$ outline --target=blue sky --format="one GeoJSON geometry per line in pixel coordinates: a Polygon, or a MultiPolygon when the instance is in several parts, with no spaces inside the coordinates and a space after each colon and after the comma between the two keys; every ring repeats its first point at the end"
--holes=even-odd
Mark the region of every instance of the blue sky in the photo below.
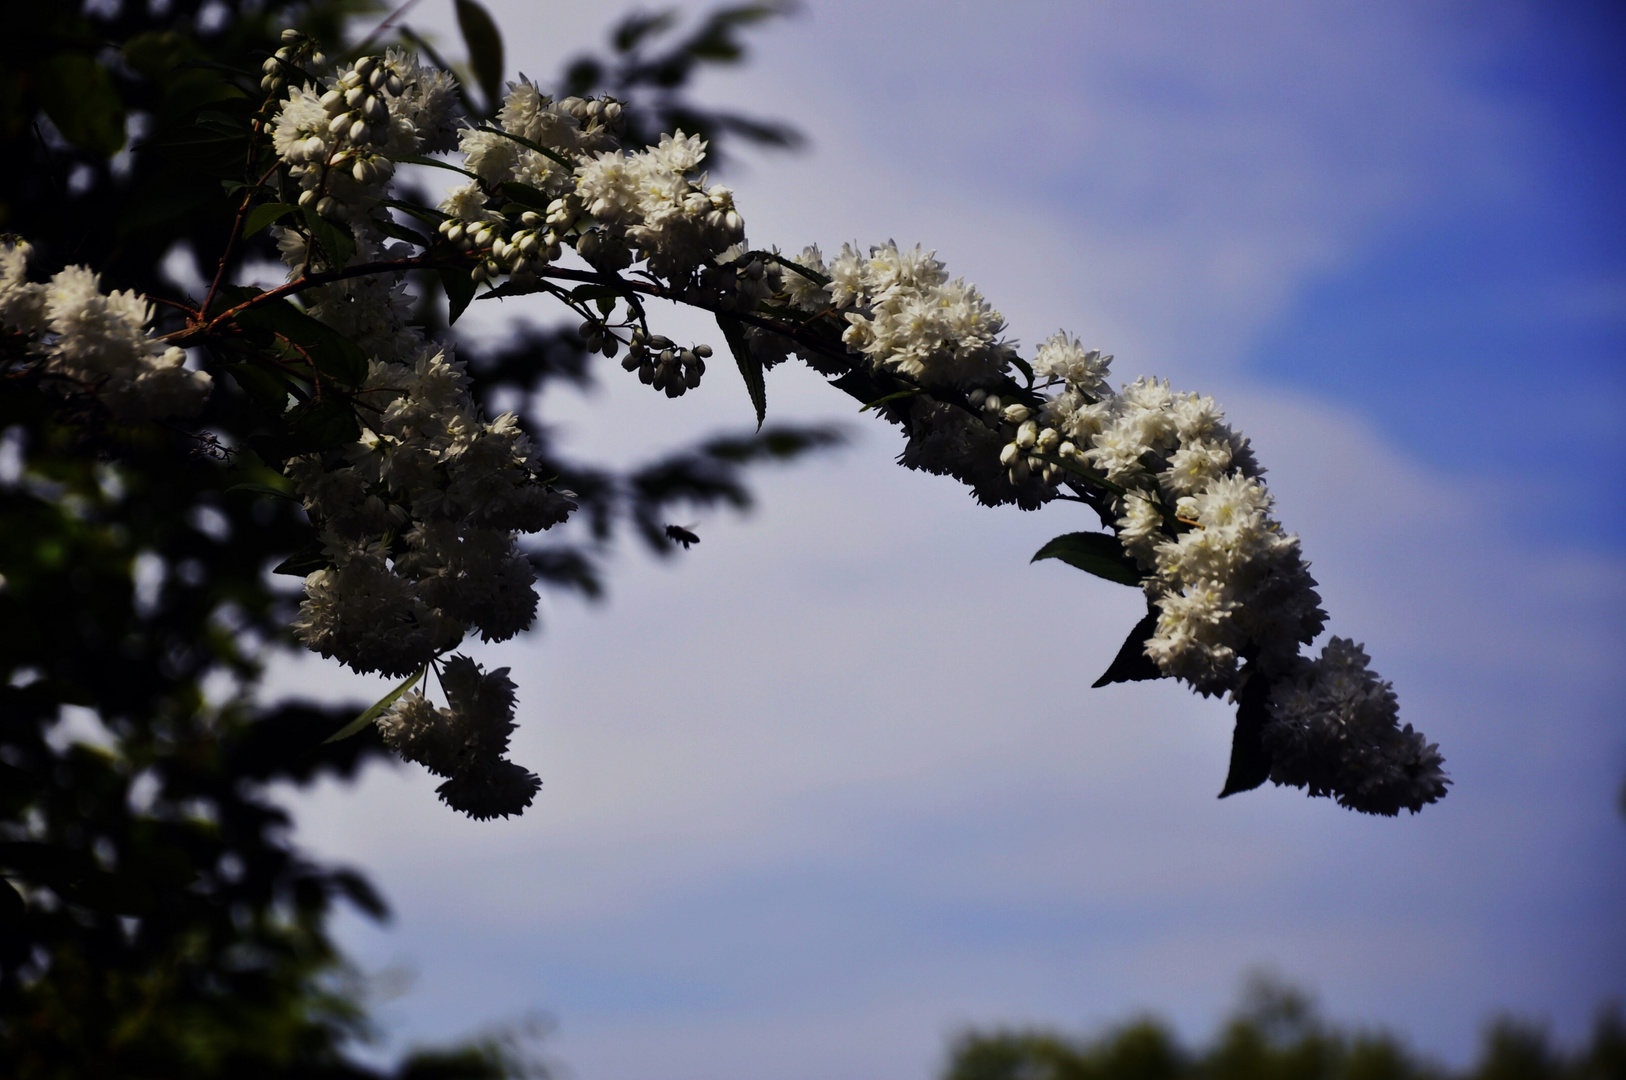
{"type": "MultiPolygon", "coordinates": [[[[366,968],[416,971],[410,990],[382,1006],[397,1046],[544,1011],[558,1020],[549,1048],[581,1078],[926,1078],[962,1024],[1043,1023],[1082,1031],[1150,1009],[1200,1038],[1223,1016],[1246,972],[1265,965],[1316,992],[1339,1019],[1397,1028],[1433,1054],[1461,1061],[1496,1008],[1543,1017],[1574,1038],[1603,997],[1626,996],[1626,825],[1613,806],[1625,769],[1621,472],[1626,263],[1621,202],[1621,27],[1604,6],[1501,3],[825,3],[765,34],[752,66],[706,83],[705,94],[794,120],[813,137],[808,153],[752,160],[730,176],[755,243],[922,242],[983,288],[1029,346],[1063,325],[1115,354],[1119,379],[1152,372],[1219,397],[1266,462],[1283,521],[1301,534],[1339,633],[1362,639],[1401,697],[1403,716],[1440,742],[1457,785],[1445,803],[1402,821],[1370,820],[1281,789],[1216,802],[1231,730],[1227,708],[1161,684],[1086,690],[1137,616],[1136,594],[1027,557],[1050,536],[1087,524],[1063,506],[1032,515],[981,510],[951,483],[896,468],[897,441],[805,371],[778,369],[768,385],[772,416],[843,420],[855,437],[838,455],[761,477],[758,512],[701,521],[704,544],[670,566],[625,553],[605,607],[546,603],[544,632],[479,655],[514,668],[523,704],[516,753],[547,785],[524,819],[478,826],[445,812],[420,769],[378,769],[356,788],[324,787],[299,799],[301,836],[320,851],[370,868],[398,911],[384,931],[347,923],[345,937],[366,968]]],[[[552,397],[542,415],[584,452],[624,459],[749,417],[744,391],[722,371],[677,403],[650,394],[610,365],[599,393],[552,397]]],[[[607,6],[543,9],[494,2],[516,70],[543,72],[614,16],[607,6]]],[[[360,697],[366,684],[311,660],[279,668],[277,685],[360,697]]],[[[512,302],[477,325],[492,336],[527,308],[512,302]]],[[[670,333],[705,338],[706,325],[673,314],[670,333]]]]}

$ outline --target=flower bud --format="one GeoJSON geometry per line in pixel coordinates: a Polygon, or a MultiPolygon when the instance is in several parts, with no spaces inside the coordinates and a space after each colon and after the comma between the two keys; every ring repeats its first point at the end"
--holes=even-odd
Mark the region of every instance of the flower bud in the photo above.
{"type": "Polygon", "coordinates": [[[367,79],[378,65],[378,58],[374,56],[367,56],[358,60],[354,66],[354,73],[361,79],[367,79]]]}
{"type": "Polygon", "coordinates": [[[381,97],[374,96],[367,99],[361,111],[368,120],[377,123],[382,123],[388,120],[389,116],[388,106],[381,97]]]}
{"type": "Polygon", "coordinates": [[[1006,421],[1019,424],[1027,420],[1031,414],[1029,409],[1023,404],[1017,403],[1006,407],[1001,414],[1006,421]]]}
{"type": "Polygon", "coordinates": [[[327,217],[332,215],[336,209],[338,204],[332,196],[324,196],[316,203],[316,211],[320,216],[327,217]]]}
{"type": "Polygon", "coordinates": [[[452,220],[447,222],[443,223],[446,237],[452,243],[457,243],[463,239],[465,231],[462,223],[455,220],[452,220]]]}
{"type": "Polygon", "coordinates": [[[981,408],[988,395],[987,391],[979,388],[972,390],[968,396],[968,402],[974,408],[981,408]]]}
{"type": "Polygon", "coordinates": [[[280,40],[290,44],[299,42],[303,36],[299,31],[293,28],[285,28],[280,35],[280,40]]]}
{"type": "Polygon", "coordinates": [[[349,130],[349,136],[352,142],[363,144],[370,140],[371,130],[366,121],[356,120],[349,130]]]}
{"type": "Polygon", "coordinates": [[[521,223],[529,227],[535,228],[545,224],[545,218],[534,211],[524,211],[520,217],[521,223]]]}
{"type": "Polygon", "coordinates": [[[320,99],[320,103],[326,112],[331,116],[345,110],[345,94],[336,89],[325,92],[320,99]]]}
{"type": "Polygon", "coordinates": [[[279,74],[282,68],[282,64],[278,57],[273,56],[268,58],[262,65],[262,71],[268,75],[275,75],[279,74]]]}
{"type": "Polygon", "coordinates": [[[713,355],[713,351],[712,347],[706,344],[696,345],[693,351],[699,358],[709,358],[713,355]]]}
{"type": "Polygon", "coordinates": [[[388,74],[383,68],[377,68],[370,73],[367,80],[370,86],[375,89],[381,88],[388,78],[388,74]]]}
{"type": "Polygon", "coordinates": [[[1026,420],[1020,424],[1014,442],[1025,449],[1033,446],[1037,438],[1037,426],[1033,420],[1026,420]]]}
{"type": "Polygon", "coordinates": [[[340,113],[332,118],[328,124],[328,128],[331,134],[342,137],[350,130],[352,123],[349,113],[340,113]]]}
{"type": "Polygon", "coordinates": [[[647,385],[653,384],[655,377],[655,367],[653,363],[646,358],[640,365],[638,373],[640,381],[647,385]]]}
{"type": "Polygon", "coordinates": [[[309,207],[318,197],[318,192],[314,189],[306,189],[301,192],[297,200],[298,205],[302,207],[309,207]]]}
{"type": "Polygon", "coordinates": [[[1077,449],[1074,443],[1070,441],[1063,441],[1058,448],[1058,455],[1064,458],[1068,458],[1073,456],[1077,453],[1077,449]]]}
{"type": "Polygon", "coordinates": [[[1000,461],[1003,466],[1009,467],[1016,461],[1020,454],[1020,450],[1016,443],[1008,443],[1002,449],[1000,455],[1000,461]]]}
{"type": "Polygon", "coordinates": [[[389,94],[393,96],[397,96],[401,95],[404,89],[404,84],[398,75],[392,72],[386,81],[384,87],[389,94]]]}
{"type": "Polygon", "coordinates": [[[624,370],[630,372],[636,369],[640,366],[641,361],[637,352],[629,352],[628,356],[620,363],[624,370]]]}
{"type": "Polygon", "coordinates": [[[367,89],[362,86],[356,86],[348,89],[343,96],[345,104],[351,108],[355,108],[361,105],[368,97],[367,89]]]}

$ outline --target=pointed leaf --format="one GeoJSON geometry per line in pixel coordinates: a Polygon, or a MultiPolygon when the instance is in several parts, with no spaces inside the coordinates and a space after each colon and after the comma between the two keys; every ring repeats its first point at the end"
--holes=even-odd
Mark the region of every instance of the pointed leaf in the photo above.
{"type": "MultiPolygon", "coordinates": [[[[240,483],[227,488],[226,493],[243,493],[274,497],[299,502],[299,497],[286,490],[266,484],[256,483],[240,483]]],[[[272,572],[280,572],[280,564],[278,569],[272,572]]]]}
{"type": "Polygon", "coordinates": [[[331,563],[319,544],[308,547],[289,556],[272,569],[272,573],[300,577],[302,578],[318,570],[326,569],[331,563]]]}
{"type": "Polygon", "coordinates": [[[761,360],[752,353],[745,336],[744,325],[737,317],[723,313],[718,313],[717,320],[742,375],[757,416],[759,431],[765,418],[766,405],[765,396],[764,369],[761,360]]]}
{"type": "Polygon", "coordinates": [[[1269,692],[1268,684],[1254,671],[1250,679],[1245,668],[1243,688],[1238,695],[1237,718],[1228,773],[1220,798],[1259,787],[1269,778],[1272,761],[1262,737],[1269,714],[1266,706],[1269,692]]]}
{"type": "Polygon", "coordinates": [[[1161,671],[1145,653],[1144,646],[1155,630],[1157,623],[1157,612],[1153,609],[1132,629],[1118,653],[1103,675],[1092,684],[1092,688],[1099,688],[1116,682],[1147,681],[1164,677],[1161,671]]]}
{"type": "Polygon", "coordinates": [[[861,407],[860,413],[866,412],[891,402],[917,395],[924,392],[924,388],[916,387],[888,394],[868,403],[861,407]]]}
{"type": "Polygon", "coordinates": [[[63,137],[81,149],[108,156],[117,152],[126,142],[124,105],[108,70],[87,53],[60,51],[51,55],[36,69],[37,91],[44,110],[63,137]]]}
{"type": "Polygon", "coordinates": [[[321,216],[312,208],[306,207],[303,216],[309,231],[331,268],[342,268],[355,253],[355,241],[347,226],[329,221],[321,216]]]}
{"type": "Polygon", "coordinates": [[[400,684],[343,728],[325,740],[324,744],[332,743],[354,736],[371,724],[387,709],[423,677],[427,670],[427,664],[400,684]]]}
{"type": "Polygon", "coordinates": [[[247,214],[244,224],[242,235],[246,237],[255,235],[276,221],[298,209],[294,205],[283,203],[268,203],[256,207],[247,214]]]}
{"type": "Polygon", "coordinates": [[[288,301],[280,299],[269,303],[264,303],[240,313],[235,320],[238,326],[275,332],[301,349],[320,373],[349,386],[359,386],[367,378],[368,358],[360,346],[320,321],[300,310],[288,301]]]}
{"type": "Polygon", "coordinates": [[[1043,546],[1029,562],[1035,562],[1042,559],[1055,558],[1094,575],[1125,585],[1138,586],[1142,578],[1141,571],[1124,550],[1120,541],[1115,537],[1106,533],[1078,532],[1056,537],[1043,546]]]}
{"type": "Polygon", "coordinates": [[[389,155],[389,160],[397,162],[439,168],[459,173],[476,181],[480,180],[479,175],[436,158],[412,154],[389,155]]]}
{"type": "Polygon", "coordinates": [[[468,269],[457,267],[440,267],[437,272],[448,300],[448,324],[455,323],[474,298],[476,286],[468,269]]]}
{"type": "Polygon", "coordinates": [[[504,66],[503,43],[499,30],[487,10],[476,0],[456,0],[455,5],[458,24],[468,50],[470,64],[484,96],[487,113],[494,113],[501,94],[504,66]]]}

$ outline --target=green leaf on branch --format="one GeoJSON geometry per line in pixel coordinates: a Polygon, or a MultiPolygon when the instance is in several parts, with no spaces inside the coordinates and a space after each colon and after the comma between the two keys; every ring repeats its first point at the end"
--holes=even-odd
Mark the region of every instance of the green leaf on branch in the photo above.
{"type": "Polygon", "coordinates": [[[1270,755],[1263,742],[1263,733],[1268,717],[1269,686],[1251,665],[1243,671],[1244,683],[1237,696],[1238,704],[1237,717],[1227,777],[1219,798],[1260,787],[1269,777],[1272,763],[1270,755]]]}
{"type": "Polygon", "coordinates": [[[619,286],[603,284],[584,284],[571,289],[571,296],[582,303],[605,299],[619,299],[623,294],[623,290],[619,286]]]}
{"type": "Polygon", "coordinates": [[[256,207],[246,216],[242,234],[245,238],[256,234],[278,220],[297,209],[294,205],[283,203],[268,203],[256,207]]]}
{"type": "Polygon", "coordinates": [[[257,404],[279,417],[287,408],[290,388],[281,376],[251,363],[232,363],[224,366],[234,380],[257,404]]]}
{"type": "Polygon", "coordinates": [[[924,392],[924,388],[916,387],[888,394],[864,405],[860,408],[859,413],[866,412],[891,402],[914,396],[924,392]]]}
{"type": "Polygon", "coordinates": [[[256,483],[239,483],[226,488],[226,493],[244,493],[279,498],[298,502],[300,498],[289,491],[268,484],[256,483]]]}
{"type": "Polygon", "coordinates": [[[458,24],[469,54],[469,61],[484,97],[488,113],[495,112],[497,103],[500,99],[504,69],[504,53],[501,35],[493,19],[483,6],[475,0],[456,0],[455,7],[458,24]]]}
{"type": "Polygon", "coordinates": [[[756,412],[759,431],[764,421],[766,410],[764,368],[761,359],[750,350],[745,334],[744,324],[735,316],[724,313],[717,313],[717,322],[736,361],[756,412]]]}
{"type": "Polygon", "coordinates": [[[348,227],[325,219],[312,208],[306,207],[303,214],[308,230],[332,268],[342,268],[356,252],[355,241],[348,227]]]}
{"type": "Polygon", "coordinates": [[[407,154],[388,155],[389,160],[399,163],[411,164],[439,168],[459,173],[477,182],[481,179],[478,175],[467,170],[438,159],[421,155],[407,154]]]}
{"type": "Polygon", "coordinates": [[[64,139],[82,149],[110,157],[125,144],[125,113],[123,103],[108,71],[91,56],[84,53],[62,51],[52,54],[36,69],[37,89],[44,110],[64,139]]]}
{"type": "Polygon", "coordinates": [[[478,130],[505,138],[536,152],[571,170],[575,169],[575,163],[557,151],[517,134],[495,126],[487,125],[479,128],[478,130]]]}
{"type": "Polygon", "coordinates": [[[426,674],[427,665],[409,677],[343,728],[325,740],[324,744],[337,742],[358,734],[381,715],[426,674]]]}
{"type": "Polygon", "coordinates": [[[302,351],[319,372],[347,386],[358,387],[366,380],[369,359],[360,347],[330,327],[295,307],[286,300],[280,299],[245,310],[236,317],[235,323],[243,328],[266,330],[279,334],[302,351]]]}
{"type": "Polygon", "coordinates": [[[448,300],[448,324],[455,323],[473,300],[476,287],[469,269],[457,267],[440,267],[437,272],[448,300]]]}
{"type": "Polygon", "coordinates": [[[500,184],[500,191],[510,201],[535,210],[545,210],[553,200],[543,192],[533,186],[514,181],[510,181],[500,184]]]}
{"type": "Polygon", "coordinates": [[[1030,562],[1054,558],[1099,577],[1125,585],[1139,586],[1142,576],[1141,571],[1125,551],[1117,538],[1106,533],[1076,532],[1056,537],[1044,545],[1032,558],[1030,562]]]}
{"type": "Polygon", "coordinates": [[[289,556],[272,569],[272,573],[299,577],[303,578],[309,574],[331,566],[330,562],[321,546],[317,544],[306,548],[289,556]]]}
{"type": "Polygon", "coordinates": [[[292,426],[297,448],[296,453],[331,450],[356,441],[361,435],[360,427],[350,403],[335,396],[328,396],[325,400],[309,402],[295,410],[292,426]]]}
{"type": "Polygon", "coordinates": [[[1120,682],[1147,681],[1162,678],[1163,674],[1157,666],[1145,653],[1145,644],[1155,631],[1157,623],[1157,613],[1155,609],[1149,609],[1148,613],[1131,631],[1114,659],[1102,676],[1092,683],[1092,689],[1120,682]]]}

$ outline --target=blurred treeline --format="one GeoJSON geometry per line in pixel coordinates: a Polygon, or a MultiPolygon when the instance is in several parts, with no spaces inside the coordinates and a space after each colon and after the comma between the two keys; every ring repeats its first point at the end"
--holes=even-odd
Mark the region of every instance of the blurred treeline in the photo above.
{"type": "MultiPolygon", "coordinates": [[[[267,658],[286,648],[300,582],[270,572],[313,539],[300,507],[264,487],[277,477],[253,452],[266,416],[221,358],[209,408],[194,427],[115,424],[93,399],[66,397],[44,384],[17,338],[0,332],[0,1078],[403,1077],[508,1075],[521,1067],[500,1041],[418,1055],[385,1071],[357,1064],[353,1047],[369,1033],[365,987],[335,947],[328,925],[338,902],[382,919],[386,904],[357,870],[318,864],[300,851],[275,792],[325,775],[346,778],[386,754],[375,733],[324,744],[368,703],[335,706],[263,701],[257,689],[267,658]]],[[[104,287],[194,303],[225,256],[224,280],[283,270],[264,232],[228,249],[234,211],[264,152],[249,133],[276,108],[260,87],[261,67],[289,25],[316,36],[339,58],[369,34],[368,49],[435,46],[370,0],[16,0],[0,6],[0,229],[32,243],[36,281],[77,262],[102,272],[104,287]]],[[[749,504],[744,469],[830,442],[827,432],[785,429],[711,438],[624,470],[574,458],[528,420],[545,471],[579,494],[582,514],[528,550],[543,584],[593,598],[614,536],[629,530],[665,555],[667,508],[749,504]]],[[[685,23],[643,16],[624,21],[605,50],[577,58],[551,85],[559,93],[613,92],[627,103],[633,144],[679,125],[722,145],[791,143],[787,128],[693,105],[686,92],[698,69],[742,57],[741,32],[776,10],[759,6],[719,11],[685,23]]],[[[582,386],[595,376],[574,329],[520,327],[493,349],[458,347],[487,409],[523,412],[560,380],[582,386]]],[[[458,20],[472,48],[465,104],[474,116],[490,114],[505,69],[501,34],[477,2],[456,0],[458,20]]],[[[443,303],[425,300],[417,317],[427,332],[452,340],[443,303]]],[[[178,328],[173,309],[159,307],[161,329],[178,328]]]]}
{"type": "Polygon", "coordinates": [[[1266,977],[1250,980],[1239,1008],[1206,1048],[1190,1049],[1163,1022],[1142,1018],[1094,1037],[1076,1038],[1050,1031],[1015,1030],[968,1033],[955,1042],[943,1080],[1623,1080],[1626,1076],[1626,1025],[1617,1006],[1600,1010],[1586,1044],[1570,1050],[1556,1046],[1542,1026],[1507,1017],[1496,1018],[1487,1027],[1476,1061],[1464,1070],[1447,1069],[1413,1050],[1397,1035],[1383,1031],[1348,1030],[1324,1019],[1305,995],[1266,977]]]}

